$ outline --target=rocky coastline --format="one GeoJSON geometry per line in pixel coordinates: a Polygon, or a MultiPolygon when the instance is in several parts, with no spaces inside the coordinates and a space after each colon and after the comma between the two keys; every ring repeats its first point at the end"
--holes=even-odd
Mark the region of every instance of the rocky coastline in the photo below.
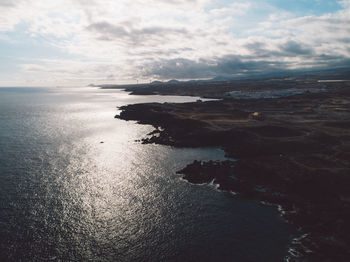
{"type": "Polygon", "coordinates": [[[120,107],[121,113],[115,117],[126,120],[134,120],[141,124],[149,124],[154,126],[155,130],[142,140],[142,143],[154,143],[179,147],[219,147],[225,150],[227,156],[237,160],[203,162],[199,160],[192,163],[178,172],[188,181],[194,183],[216,183],[219,189],[236,193],[242,196],[280,206],[281,213],[285,219],[296,226],[304,237],[300,239],[294,251],[296,255],[295,261],[348,261],[350,254],[350,95],[349,86],[335,88],[326,93],[313,94],[309,93],[273,99],[225,99],[218,101],[212,101],[177,104],[163,103],[136,104],[120,107]]]}

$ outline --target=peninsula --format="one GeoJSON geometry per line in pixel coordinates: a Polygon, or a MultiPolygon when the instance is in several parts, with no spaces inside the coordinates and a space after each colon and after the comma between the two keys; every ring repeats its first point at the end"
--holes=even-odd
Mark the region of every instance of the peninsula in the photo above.
{"type": "MultiPolygon", "coordinates": [[[[290,80],[277,80],[243,81],[221,83],[223,87],[215,93],[209,84],[193,86],[187,90],[193,94],[201,94],[205,97],[213,97],[222,99],[213,101],[185,103],[154,103],[127,105],[120,108],[122,112],[115,117],[126,120],[134,120],[141,124],[148,124],[154,126],[155,130],[142,139],[142,143],[154,143],[179,147],[221,147],[232,160],[203,162],[199,159],[178,171],[188,181],[194,183],[207,183],[214,182],[221,189],[245,197],[272,204],[278,205],[284,218],[298,228],[303,236],[297,241],[294,254],[310,261],[348,261],[350,253],[350,81],[320,81],[308,78],[290,80]],[[245,93],[243,87],[252,87],[245,93]]],[[[176,88],[172,85],[164,90],[165,95],[176,88]]],[[[184,87],[179,87],[179,94],[187,94],[184,87]]],[[[142,92],[147,94],[147,88],[143,87],[142,92]]],[[[150,87],[150,92],[154,93],[154,87],[150,87]]]]}

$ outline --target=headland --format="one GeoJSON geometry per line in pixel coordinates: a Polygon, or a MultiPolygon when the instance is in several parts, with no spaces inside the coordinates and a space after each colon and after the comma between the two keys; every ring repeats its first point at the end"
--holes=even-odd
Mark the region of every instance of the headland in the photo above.
{"type": "Polygon", "coordinates": [[[222,190],[267,203],[278,205],[284,218],[298,228],[303,237],[299,239],[294,252],[307,261],[348,261],[350,253],[350,82],[335,81],[326,83],[308,79],[297,79],[284,85],[282,81],[272,80],[262,80],[255,83],[248,81],[244,84],[254,87],[242,96],[237,97],[235,92],[242,90],[242,82],[224,84],[228,88],[216,89],[207,85],[203,89],[198,85],[195,93],[185,92],[180,88],[179,95],[190,94],[222,99],[213,101],[185,103],[154,103],[127,105],[120,108],[121,113],[115,117],[126,120],[134,120],[141,124],[148,124],[154,126],[155,130],[142,139],[142,143],[154,143],[179,147],[221,147],[232,160],[203,162],[199,159],[178,171],[188,181],[194,183],[207,183],[214,182],[222,190]],[[305,90],[287,95],[271,95],[272,91],[291,90],[305,90]],[[263,96],[253,97],[256,92],[262,92],[263,96]],[[213,89],[218,91],[213,96],[213,89]]]}

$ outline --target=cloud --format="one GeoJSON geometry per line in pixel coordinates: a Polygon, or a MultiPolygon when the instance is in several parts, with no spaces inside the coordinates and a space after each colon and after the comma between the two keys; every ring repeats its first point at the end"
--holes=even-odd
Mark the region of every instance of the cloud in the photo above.
{"type": "Polygon", "coordinates": [[[124,22],[120,24],[114,25],[107,22],[99,22],[91,24],[87,27],[87,31],[93,32],[99,34],[97,39],[102,40],[109,41],[117,39],[127,41],[127,44],[140,45],[144,45],[146,42],[157,39],[160,39],[164,41],[170,36],[188,35],[187,29],[181,28],[153,26],[135,28],[135,23],[131,22],[124,22]]]}
{"type": "Polygon", "coordinates": [[[280,48],[284,56],[285,55],[312,55],[313,53],[312,47],[304,45],[293,40],[290,40],[284,43],[285,44],[280,45],[280,48]]]}
{"type": "Polygon", "coordinates": [[[341,5],[343,5],[344,8],[350,8],[350,0],[342,0],[340,1],[339,1],[341,5]]]}
{"type": "Polygon", "coordinates": [[[197,3],[197,0],[159,0],[158,2],[173,4],[178,5],[176,4],[191,3],[197,3]]]}
{"type": "Polygon", "coordinates": [[[281,62],[273,61],[255,61],[246,57],[231,55],[226,56],[209,60],[202,59],[198,61],[188,60],[190,59],[178,59],[164,60],[151,63],[144,67],[143,68],[142,75],[147,78],[167,79],[178,78],[186,79],[201,78],[211,78],[219,75],[222,76],[231,77],[249,75],[265,72],[271,72],[283,69],[287,69],[287,65],[281,62]]]}
{"type": "Polygon", "coordinates": [[[7,7],[7,8],[16,6],[18,4],[23,1],[21,0],[0,0],[0,7],[7,7]]]}
{"type": "MultiPolygon", "coordinates": [[[[341,10],[317,15],[299,15],[273,5],[273,1],[262,1],[184,0],[121,0],[117,2],[112,0],[62,0],[40,1],[18,0],[0,0],[0,40],[10,45],[14,39],[34,45],[47,46],[66,56],[45,60],[33,58],[28,49],[28,56],[22,52],[21,59],[28,59],[17,64],[18,74],[31,79],[38,78],[70,79],[75,76],[88,79],[94,78],[119,82],[134,79],[147,80],[151,78],[171,79],[208,78],[218,75],[254,75],[263,71],[270,72],[308,68],[321,68],[349,65],[350,51],[350,0],[340,1],[341,10]]],[[[15,62],[20,57],[13,57],[15,62]]]]}
{"type": "Polygon", "coordinates": [[[172,78],[189,79],[212,78],[216,76],[235,77],[245,77],[269,73],[289,72],[296,69],[308,69],[312,68],[317,69],[350,67],[350,58],[345,58],[341,56],[331,56],[321,55],[314,57],[310,57],[309,60],[298,61],[295,59],[286,60],[268,59],[258,59],[254,56],[229,55],[209,60],[202,59],[198,61],[180,58],[175,59],[155,61],[145,65],[140,69],[142,72],[142,77],[156,79],[174,79],[172,78]]]}
{"type": "Polygon", "coordinates": [[[214,16],[241,15],[246,14],[249,9],[250,9],[251,5],[249,2],[235,2],[231,4],[228,7],[216,8],[210,10],[210,14],[214,15],[214,16]]]}
{"type": "Polygon", "coordinates": [[[16,4],[11,0],[1,0],[0,2],[0,6],[5,6],[6,7],[13,6],[16,4]]]}

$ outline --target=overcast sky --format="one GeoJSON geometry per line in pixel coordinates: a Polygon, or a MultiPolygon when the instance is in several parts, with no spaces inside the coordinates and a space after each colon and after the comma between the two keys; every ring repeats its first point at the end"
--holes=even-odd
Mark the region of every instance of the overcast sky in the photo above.
{"type": "Polygon", "coordinates": [[[350,67],[350,0],[254,0],[240,1],[218,0],[35,0],[0,0],[0,86],[29,85],[84,85],[90,83],[124,83],[147,82],[152,80],[211,78],[217,76],[238,76],[289,69],[350,67]]]}

